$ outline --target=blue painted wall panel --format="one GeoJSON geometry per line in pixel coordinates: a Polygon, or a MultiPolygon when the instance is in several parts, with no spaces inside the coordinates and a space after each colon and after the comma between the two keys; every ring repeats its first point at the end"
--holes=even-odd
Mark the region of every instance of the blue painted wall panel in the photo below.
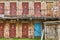
{"type": "Polygon", "coordinates": [[[42,34],[42,24],[40,23],[34,23],[34,36],[41,36],[42,34]]]}

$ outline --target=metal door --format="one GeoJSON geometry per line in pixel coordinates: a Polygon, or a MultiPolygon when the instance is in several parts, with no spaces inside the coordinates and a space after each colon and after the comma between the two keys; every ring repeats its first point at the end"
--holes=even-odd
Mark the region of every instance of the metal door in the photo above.
{"type": "Polygon", "coordinates": [[[4,24],[2,23],[0,23],[0,37],[4,37],[4,24]]]}
{"type": "Polygon", "coordinates": [[[41,3],[39,2],[35,2],[34,5],[34,13],[35,17],[39,17],[41,14],[40,15],[41,11],[41,3]]]}
{"type": "Polygon", "coordinates": [[[16,37],[16,23],[10,23],[10,27],[9,34],[10,32],[9,36],[12,37],[16,37]]]}
{"type": "Polygon", "coordinates": [[[4,3],[0,3],[0,14],[4,14],[4,3]]]}
{"type": "Polygon", "coordinates": [[[22,9],[22,15],[26,15],[26,17],[29,12],[29,7],[28,2],[24,2],[22,3],[22,7],[23,11],[22,9]]]}
{"type": "Polygon", "coordinates": [[[42,24],[40,23],[34,23],[34,36],[37,37],[41,36],[42,34],[42,24]]]}
{"type": "Polygon", "coordinates": [[[10,15],[12,16],[16,16],[17,13],[15,12],[17,11],[16,8],[16,2],[11,2],[10,5],[10,15]]]}
{"type": "Polygon", "coordinates": [[[22,32],[22,37],[24,38],[28,38],[28,23],[22,23],[22,29],[23,27],[22,32]]]}

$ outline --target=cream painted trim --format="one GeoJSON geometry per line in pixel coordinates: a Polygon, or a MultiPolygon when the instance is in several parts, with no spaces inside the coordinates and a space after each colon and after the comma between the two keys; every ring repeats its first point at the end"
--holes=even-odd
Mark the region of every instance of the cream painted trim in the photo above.
{"type": "MultiPolygon", "coordinates": [[[[0,3],[9,2],[31,2],[29,1],[0,1],[0,3]]],[[[44,2],[42,1],[31,1],[34,2],[44,2]]],[[[54,1],[44,1],[47,2],[56,2],[54,1]]]]}
{"type": "Polygon", "coordinates": [[[56,2],[54,1],[45,1],[48,2],[56,2]]]}
{"type": "Polygon", "coordinates": [[[22,23],[19,23],[19,33],[18,33],[20,38],[22,38],[22,23]],[[20,34],[21,34],[21,35],[20,36],[20,34]]]}
{"type": "Polygon", "coordinates": [[[17,13],[18,17],[20,15],[22,15],[22,6],[22,2],[18,1],[17,3],[17,13]],[[21,9],[20,12],[18,9],[21,9]]]}
{"type": "Polygon", "coordinates": [[[29,1],[20,1],[23,2],[31,2],[29,1]]]}
{"type": "Polygon", "coordinates": [[[5,1],[8,2],[18,2],[16,1],[5,1]]]}
{"type": "Polygon", "coordinates": [[[16,23],[16,37],[18,37],[18,29],[19,25],[20,24],[16,23]]]}
{"type": "Polygon", "coordinates": [[[33,1],[36,2],[42,2],[40,1],[33,1]]]}
{"type": "Polygon", "coordinates": [[[53,23],[60,22],[60,21],[48,21],[46,22],[43,23],[53,23]]]}
{"type": "Polygon", "coordinates": [[[29,9],[33,9],[33,10],[29,10],[29,14],[30,16],[34,15],[34,6],[34,2],[30,1],[29,4],[29,9]]]}

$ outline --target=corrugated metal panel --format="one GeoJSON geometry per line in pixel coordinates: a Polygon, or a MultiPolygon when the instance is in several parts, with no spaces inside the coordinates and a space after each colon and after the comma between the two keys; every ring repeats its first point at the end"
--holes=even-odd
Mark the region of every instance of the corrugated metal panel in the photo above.
{"type": "Polygon", "coordinates": [[[12,16],[16,16],[17,14],[16,10],[17,11],[16,9],[17,7],[16,6],[16,2],[10,2],[10,15],[12,16]]]}
{"type": "Polygon", "coordinates": [[[34,2],[34,16],[36,17],[40,17],[41,15],[41,3],[39,2],[34,2]]]}
{"type": "Polygon", "coordinates": [[[22,12],[23,10],[22,15],[26,15],[26,17],[29,13],[29,3],[27,2],[22,2],[22,12]]]}

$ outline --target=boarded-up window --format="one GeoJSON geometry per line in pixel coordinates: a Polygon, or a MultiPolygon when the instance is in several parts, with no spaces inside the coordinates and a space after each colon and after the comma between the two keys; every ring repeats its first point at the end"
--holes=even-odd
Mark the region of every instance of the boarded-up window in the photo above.
{"type": "Polygon", "coordinates": [[[16,2],[11,2],[10,5],[10,15],[12,16],[16,16],[16,2]]]}
{"type": "Polygon", "coordinates": [[[49,39],[53,40],[57,40],[58,35],[58,31],[57,30],[58,26],[55,24],[47,24],[45,27],[45,40],[49,40],[49,39]]]}
{"type": "Polygon", "coordinates": [[[52,12],[53,5],[53,2],[47,2],[47,16],[51,16],[52,18],[53,14],[53,10],[52,12]]]}
{"type": "Polygon", "coordinates": [[[22,15],[27,15],[29,12],[29,7],[28,2],[23,2],[22,5],[22,10],[23,8],[22,12],[23,10],[22,15]]]}
{"type": "Polygon", "coordinates": [[[53,2],[47,2],[47,10],[51,10],[53,6],[53,2]]]}

